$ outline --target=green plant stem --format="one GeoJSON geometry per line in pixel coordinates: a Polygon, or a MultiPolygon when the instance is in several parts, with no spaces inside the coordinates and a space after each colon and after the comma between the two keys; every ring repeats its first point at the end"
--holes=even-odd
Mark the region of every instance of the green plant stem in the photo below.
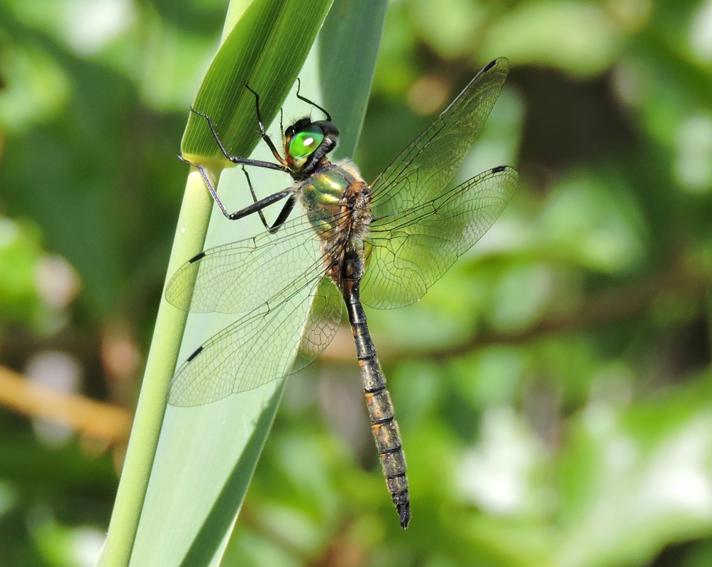
{"type": "MultiPolygon", "coordinates": [[[[133,429],[101,566],[154,565],[158,556],[167,564],[205,564],[219,561],[224,548],[223,542],[229,533],[278,405],[282,386],[267,400],[258,402],[257,397],[226,401],[220,409],[206,410],[199,408],[166,414],[167,394],[183,338],[187,315],[162,301],[160,306],[133,429]],[[258,413],[259,419],[239,435],[204,444],[201,427],[230,426],[246,428],[243,421],[250,412],[258,413]],[[208,460],[215,459],[215,446],[219,446],[226,470],[215,467],[215,481],[199,489],[194,481],[201,478],[199,453],[208,460]],[[202,491],[199,508],[176,497],[173,489],[181,484],[202,491]],[[193,475],[193,468],[185,464],[185,449],[188,438],[192,442],[194,462],[199,474],[193,475]],[[165,514],[169,507],[174,514],[172,530],[165,525],[165,514]],[[176,479],[174,463],[180,460],[185,465],[176,479]],[[179,520],[188,517],[187,526],[179,520]],[[187,552],[181,545],[187,542],[187,552]]],[[[240,26],[217,55],[207,75],[201,108],[221,117],[219,123],[234,126],[225,128],[226,136],[236,144],[232,149],[242,155],[249,155],[258,137],[253,124],[247,117],[252,117],[254,101],[243,92],[242,85],[248,80],[264,93],[263,116],[273,116],[303,63],[308,48],[331,2],[324,0],[303,6],[293,0],[282,4],[273,0],[261,0],[252,3],[249,11],[230,5],[226,26],[233,25],[241,15],[240,26]],[[253,37],[261,35],[266,40],[259,44],[253,37]],[[238,85],[239,89],[224,88],[227,83],[238,85]],[[256,45],[264,46],[258,53],[251,49],[256,45]]],[[[181,262],[203,249],[212,203],[198,172],[190,171],[168,270],[171,275],[181,262]]],[[[192,120],[196,131],[190,144],[184,139],[181,150],[190,157],[190,147],[201,144],[210,149],[197,155],[203,167],[214,164],[210,174],[216,180],[220,173],[220,162],[210,159],[215,150],[214,143],[203,121],[192,120]]],[[[365,102],[361,101],[352,111],[360,116],[353,123],[360,125],[365,102]]],[[[361,63],[369,68],[364,75],[371,79],[373,59],[361,63]]],[[[348,97],[351,85],[341,84],[337,87],[348,97]]],[[[357,138],[358,126],[346,136],[357,138]]],[[[374,31],[376,45],[380,30],[380,24],[374,31]]],[[[368,88],[359,94],[365,100],[368,88]]]]}
{"type": "MultiPolygon", "coordinates": [[[[176,309],[167,303],[162,294],[142,385],[117,495],[109,527],[109,534],[98,565],[105,567],[122,567],[128,564],[136,533],[157,446],[167,402],[166,394],[176,363],[187,318],[187,312],[176,309]]],[[[192,168],[187,180],[167,272],[173,273],[181,261],[203,248],[212,206],[212,201],[197,170],[192,168]]],[[[220,172],[211,172],[216,182],[220,172]]]]}

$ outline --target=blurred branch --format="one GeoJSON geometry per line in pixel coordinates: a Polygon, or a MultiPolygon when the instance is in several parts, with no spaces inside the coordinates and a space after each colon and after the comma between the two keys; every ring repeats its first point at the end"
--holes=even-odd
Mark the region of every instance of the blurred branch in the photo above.
{"type": "Polygon", "coordinates": [[[30,417],[49,419],[70,427],[82,435],[107,442],[111,445],[122,443],[128,438],[132,417],[128,411],[115,405],[93,401],[79,395],[58,392],[31,382],[20,374],[0,365],[0,405],[30,417]]]}
{"type": "MultiPolygon", "coordinates": [[[[712,275],[702,270],[694,270],[679,263],[662,273],[628,286],[604,292],[589,298],[567,312],[551,316],[526,329],[503,333],[495,332],[472,336],[469,340],[454,346],[429,350],[400,350],[382,347],[382,360],[387,363],[407,359],[445,359],[461,355],[476,349],[496,344],[520,344],[556,333],[580,331],[624,320],[651,307],[654,302],[665,294],[684,296],[704,296],[712,280],[712,275]]],[[[90,400],[82,396],[58,392],[30,382],[21,375],[0,365],[0,405],[27,416],[45,418],[67,425],[82,435],[102,440],[112,445],[126,441],[132,418],[128,411],[115,405],[90,400]]],[[[322,359],[331,362],[352,364],[354,354],[353,340],[349,332],[341,328],[333,343],[322,355],[322,359]]]]}
{"type": "MultiPolygon", "coordinates": [[[[551,316],[526,329],[509,332],[493,332],[473,335],[467,341],[453,346],[428,350],[420,348],[416,350],[381,347],[381,360],[386,363],[409,359],[433,359],[438,360],[458,356],[483,347],[498,344],[516,345],[557,333],[578,331],[606,325],[617,321],[624,320],[651,307],[655,301],[664,295],[693,296],[703,296],[712,282],[712,274],[705,270],[691,268],[683,262],[677,262],[664,271],[634,284],[603,292],[586,299],[569,311],[551,316]]],[[[350,334],[341,328],[333,343],[322,355],[322,359],[331,362],[352,363],[354,355],[353,339],[350,334]]]]}
{"type": "Polygon", "coordinates": [[[308,552],[300,547],[287,537],[268,523],[261,520],[257,515],[253,514],[250,506],[246,504],[240,512],[240,523],[244,526],[248,526],[261,536],[268,540],[303,565],[309,561],[309,556],[308,552]]]}
{"type": "Polygon", "coordinates": [[[322,554],[306,565],[309,567],[355,567],[368,564],[369,557],[366,548],[355,538],[350,533],[352,526],[352,521],[347,519],[340,524],[322,554]]]}
{"type": "Polygon", "coordinates": [[[366,552],[364,548],[353,541],[349,536],[353,523],[352,519],[346,518],[337,525],[330,539],[320,554],[312,558],[307,550],[299,547],[290,539],[251,512],[250,507],[246,506],[242,510],[240,520],[242,524],[248,526],[260,535],[284,551],[297,561],[309,567],[354,567],[365,564],[366,552]]]}
{"type": "MultiPolygon", "coordinates": [[[[460,355],[474,349],[495,344],[521,344],[545,336],[558,333],[584,330],[627,319],[650,308],[662,295],[669,294],[691,296],[704,294],[705,286],[710,283],[710,275],[687,270],[679,265],[667,271],[630,285],[600,293],[585,300],[568,312],[552,316],[527,329],[508,333],[493,333],[474,337],[465,343],[451,347],[424,353],[420,357],[440,359],[460,355]]],[[[417,357],[419,353],[402,353],[401,356],[417,357]]]]}

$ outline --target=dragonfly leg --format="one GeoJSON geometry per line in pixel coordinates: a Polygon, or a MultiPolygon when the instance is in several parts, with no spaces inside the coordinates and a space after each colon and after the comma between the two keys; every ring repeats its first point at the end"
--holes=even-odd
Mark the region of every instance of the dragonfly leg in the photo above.
{"type": "Polygon", "coordinates": [[[188,161],[180,152],[177,157],[185,163],[192,167],[196,168],[201,176],[205,185],[216,204],[217,204],[223,215],[229,218],[230,213],[229,213],[221,200],[213,183],[204,167],[198,164],[188,161]]]}
{"type": "MultiPolygon", "coordinates": [[[[256,201],[251,205],[227,215],[227,218],[231,220],[237,220],[258,212],[259,213],[264,208],[280,200],[293,194],[293,188],[291,187],[256,201]]],[[[270,227],[265,222],[265,227],[272,232],[270,227]]]]}
{"type": "MultiPolygon", "coordinates": [[[[266,228],[269,233],[275,233],[287,219],[294,207],[296,200],[292,194],[285,203],[274,223],[270,226],[267,222],[263,214],[261,209],[257,211],[264,227],[266,228]]],[[[246,177],[250,192],[253,198],[254,203],[259,202],[253,188],[249,175],[245,168],[243,167],[243,172],[246,177]]]]}
{"type": "MultiPolygon", "coordinates": [[[[251,182],[250,177],[247,171],[243,165],[242,170],[246,178],[250,193],[253,199],[253,203],[257,203],[258,199],[256,195],[251,182]]],[[[269,232],[270,226],[267,222],[265,216],[260,208],[257,212],[261,221],[263,225],[269,232]]]]}
{"type": "Polygon", "coordinates": [[[331,115],[321,106],[300,94],[301,82],[299,78],[297,78],[297,91],[296,96],[298,99],[311,105],[323,112],[326,116],[328,121],[331,122],[332,120],[331,115]]]}
{"type": "Polygon", "coordinates": [[[233,163],[238,164],[264,168],[290,173],[289,167],[283,166],[281,156],[279,160],[280,164],[236,156],[230,154],[220,137],[212,120],[208,115],[197,110],[191,106],[191,112],[204,119],[208,126],[215,141],[224,157],[233,163]]]}
{"type": "Polygon", "coordinates": [[[296,199],[294,195],[291,195],[285,203],[277,218],[271,227],[267,228],[270,233],[275,233],[284,223],[287,219],[291,213],[293,209],[296,202],[296,199]]]}
{"type": "MultiPolygon", "coordinates": [[[[288,218],[292,211],[296,201],[295,197],[291,195],[286,202],[274,223],[270,226],[267,222],[261,209],[257,210],[258,214],[263,225],[269,233],[275,233],[288,218]]],[[[258,203],[258,200],[254,190],[247,170],[243,167],[242,169],[247,181],[250,192],[254,203],[258,203]]]]}
{"type": "MultiPolygon", "coordinates": [[[[261,117],[259,100],[260,100],[259,94],[246,83],[245,86],[255,97],[255,109],[259,128],[262,139],[268,146],[274,157],[281,165],[286,166],[286,162],[280,154],[266,130],[261,117]]],[[[280,116],[280,128],[282,128],[282,119],[280,116]]],[[[280,114],[282,111],[280,108],[280,114]]]]}
{"type": "MultiPolygon", "coordinates": [[[[181,154],[177,154],[180,160],[198,170],[213,199],[218,206],[223,215],[230,220],[236,220],[258,212],[266,228],[271,231],[272,227],[267,224],[261,212],[262,209],[280,200],[293,194],[293,188],[291,187],[268,196],[258,201],[250,183],[250,189],[254,200],[253,204],[232,213],[229,212],[220,198],[213,183],[204,167],[189,161],[181,154]]],[[[279,223],[284,211],[284,208],[274,225],[283,223],[286,218],[279,223]]]]}

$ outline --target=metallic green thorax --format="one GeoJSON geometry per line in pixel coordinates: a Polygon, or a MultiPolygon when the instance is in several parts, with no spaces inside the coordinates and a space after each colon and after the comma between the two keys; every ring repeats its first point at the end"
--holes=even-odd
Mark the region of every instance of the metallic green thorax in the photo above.
{"type": "Polygon", "coordinates": [[[333,236],[336,228],[335,221],[340,212],[340,205],[345,193],[357,178],[342,164],[329,164],[328,166],[317,171],[304,181],[301,187],[302,199],[312,226],[323,239],[329,239],[333,236]]]}

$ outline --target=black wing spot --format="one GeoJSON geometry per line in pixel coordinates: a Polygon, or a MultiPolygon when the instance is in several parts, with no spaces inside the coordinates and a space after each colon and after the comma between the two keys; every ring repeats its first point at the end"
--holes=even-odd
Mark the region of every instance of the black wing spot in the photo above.
{"type": "Polygon", "coordinates": [[[206,255],[205,251],[203,251],[197,254],[189,260],[189,263],[193,263],[201,259],[206,255]]]}
{"type": "Polygon", "coordinates": [[[498,173],[504,171],[506,168],[506,166],[499,166],[492,168],[491,172],[494,173],[498,173]]]}
{"type": "Polygon", "coordinates": [[[482,70],[483,73],[488,71],[490,69],[496,64],[497,60],[495,59],[494,59],[485,66],[482,70]]]}
{"type": "Polygon", "coordinates": [[[187,359],[187,362],[191,362],[196,356],[202,352],[203,348],[203,346],[199,346],[187,359]]]}

